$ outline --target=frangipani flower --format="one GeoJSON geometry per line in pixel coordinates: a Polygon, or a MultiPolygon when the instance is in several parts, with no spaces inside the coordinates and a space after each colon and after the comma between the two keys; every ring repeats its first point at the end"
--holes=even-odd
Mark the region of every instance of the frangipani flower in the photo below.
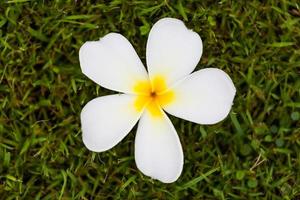
{"type": "Polygon", "coordinates": [[[204,69],[191,73],[195,68],[202,54],[202,41],[198,34],[186,28],[183,22],[177,19],[165,18],[158,21],[151,29],[147,43],[146,52],[147,72],[133,47],[127,39],[118,33],[109,33],[99,40],[86,42],[81,48],[79,54],[80,64],[84,74],[103,87],[122,93],[95,98],[86,104],[81,113],[82,132],[83,142],[88,149],[95,152],[102,152],[112,148],[126,136],[139,120],[135,142],[135,159],[137,168],[146,175],[165,183],[175,182],[182,172],[183,164],[183,153],[179,138],[173,125],[164,111],[174,116],[200,124],[214,124],[224,119],[230,111],[236,90],[230,77],[224,71],[214,68],[204,69]]]}

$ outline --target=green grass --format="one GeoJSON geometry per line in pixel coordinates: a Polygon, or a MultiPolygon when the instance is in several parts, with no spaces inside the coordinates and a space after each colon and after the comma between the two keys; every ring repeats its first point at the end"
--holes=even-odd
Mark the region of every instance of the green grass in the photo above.
{"type": "Polygon", "coordinates": [[[180,1],[100,1],[96,4],[85,1],[60,1],[0,0],[0,199],[172,199],[300,199],[300,21],[300,1],[277,0],[255,1],[180,1]],[[183,173],[176,183],[164,184],[147,177],[137,170],[134,160],[134,130],[119,144],[111,150],[103,153],[93,153],[87,150],[82,143],[79,117],[81,109],[90,100],[96,97],[113,93],[98,86],[81,73],[78,58],[79,47],[87,40],[95,40],[110,32],[120,32],[130,40],[145,64],[145,47],[148,33],[152,25],[159,19],[166,16],[179,18],[185,22],[188,27],[200,34],[204,43],[204,52],[197,69],[208,67],[216,67],[224,70],[231,76],[237,89],[237,93],[231,113],[224,121],[212,126],[202,126],[175,118],[171,118],[181,139],[185,157],[183,173]]]}

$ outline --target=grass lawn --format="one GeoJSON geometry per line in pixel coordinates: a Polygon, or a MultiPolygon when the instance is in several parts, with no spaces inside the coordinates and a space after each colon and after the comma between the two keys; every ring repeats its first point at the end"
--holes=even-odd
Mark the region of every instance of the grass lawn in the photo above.
{"type": "Polygon", "coordinates": [[[119,0],[91,3],[85,0],[67,1],[0,0],[0,199],[179,199],[262,199],[295,200],[300,199],[300,4],[298,0],[234,1],[225,0],[215,1],[170,0],[160,1],[119,0]],[[94,153],[87,150],[82,141],[81,135],[80,112],[84,105],[93,98],[114,93],[97,85],[82,74],[79,64],[78,53],[80,47],[85,41],[96,40],[110,32],[119,32],[129,39],[144,63],[147,36],[152,25],[159,19],[165,17],[173,17],[183,20],[188,27],[199,33],[203,41],[203,55],[197,68],[216,67],[226,71],[231,77],[237,89],[237,92],[231,114],[223,121],[215,125],[205,126],[170,117],[180,137],[185,157],[182,175],[175,183],[165,184],[143,175],[136,167],[134,159],[134,141],[136,128],[120,143],[112,149],[103,153],[94,153]]]}

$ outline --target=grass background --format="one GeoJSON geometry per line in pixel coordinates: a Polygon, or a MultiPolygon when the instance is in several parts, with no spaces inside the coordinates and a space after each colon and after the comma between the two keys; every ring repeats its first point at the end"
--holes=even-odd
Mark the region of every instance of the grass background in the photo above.
{"type": "Polygon", "coordinates": [[[215,1],[167,1],[99,1],[92,3],[88,1],[60,1],[0,0],[0,178],[0,199],[255,199],[300,199],[300,31],[300,5],[298,0],[234,1],[225,0],[215,1]],[[111,150],[103,153],[93,153],[88,151],[82,143],[79,117],[82,106],[95,97],[113,93],[96,85],[81,73],[78,58],[79,47],[87,40],[95,40],[110,32],[119,32],[130,40],[145,64],[145,49],[148,33],[152,25],[161,17],[175,17],[184,21],[188,27],[200,34],[204,43],[204,53],[197,69],[208,67],[221,68],[231,76],[237,89],[237,93],[231,113],[224,121],[212,126],[202,126],[179,119],[171,118],[181,139],[185,157],[183,173],[177,182],[170,184],[164,184],[150,179],[137,170],[134,160],[134,130],[119,144],[111,150]]]}

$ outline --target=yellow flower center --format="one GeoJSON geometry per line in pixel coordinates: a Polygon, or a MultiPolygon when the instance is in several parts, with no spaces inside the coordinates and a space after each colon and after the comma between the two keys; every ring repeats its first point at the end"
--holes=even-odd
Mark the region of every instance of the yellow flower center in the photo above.
{"type": "Polygon", "coordinates": [[[138,95],[134,103],[134,105],[137,111],[141,111],[144,107],[148,110],[151,115],[155,117],[159,117],[162,116],[161,107],[170,103],[174,100],[174,91],[170,90],[168,90],[166,83],[165,78],[161,76],[155,76],[152,80],[151,82],[145,81],[141,81],[137,82],[134,86],[134,90],[138,95]]]}

